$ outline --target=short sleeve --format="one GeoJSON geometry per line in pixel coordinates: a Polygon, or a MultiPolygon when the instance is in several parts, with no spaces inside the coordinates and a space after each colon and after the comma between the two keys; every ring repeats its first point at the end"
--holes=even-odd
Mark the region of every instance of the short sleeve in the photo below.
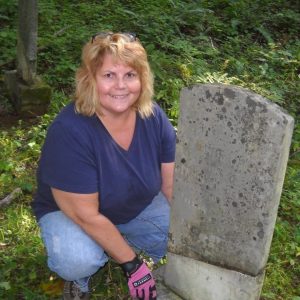
{"type": "Polygon", "coordinates": [[[68,192],[79,193],[93,193],[98,191],[98,183],[97,170],[94,155],[88,140],[83,138],[83,134],[81,135],[75,130],[71,128],[67,128],[58,122],[52,124],[48,131],[46,139],[42,150],[39,168],[40,179],[49,186],[68,192]]]}
{"type": "Polygon", "coordinates": [[[160,107],[159,109],[159,114],[161,133],[161,162],[164,163],[174,162],[175,160],[176,135],[175,128],[174,128],[164,112],[160,107]]]}

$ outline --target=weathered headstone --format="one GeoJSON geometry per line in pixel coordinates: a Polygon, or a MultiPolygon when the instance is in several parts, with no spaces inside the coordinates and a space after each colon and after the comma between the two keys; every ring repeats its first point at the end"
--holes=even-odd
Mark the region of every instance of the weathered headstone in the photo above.
{"type": "Polygon", "coordinates": [[[19,0],[18,8],[19,14],[18,40],[17,43],[17,72],[20,78],[22,78],[26,83],[31,84],[33,83],[36,76],[37,60],[37,44],[38,22],[38,15],[37,0],[19,0]]]}
{"type": "Polygon", "coordinates": [[[276,219],[288,157],[293,127],[293,119],[275,104],[256,94],[244,89],[232,86],[207,84],[184,89],[181,94],[180,117],[178,128],[178,141],[176,153],[176,164],[174,194],[172,206],[168,260],[164,277],[165,284],[184,299],[195,300],[255,300],[259,299],[276,219]]]}
{"type": "Polygon", "coordinates": [[[51,93],[50,87],[44,83],[36,74],[37,62],[37,40],[38,18],[37,0],[19,0],[18,5],[18,15],[19,13],[18,28],[17,55],[17,70],[8,71],[5,75],[5,80],[16,111],[23,115],[37,115],[42,114],[45,112],[50,101],[51,93]]]}

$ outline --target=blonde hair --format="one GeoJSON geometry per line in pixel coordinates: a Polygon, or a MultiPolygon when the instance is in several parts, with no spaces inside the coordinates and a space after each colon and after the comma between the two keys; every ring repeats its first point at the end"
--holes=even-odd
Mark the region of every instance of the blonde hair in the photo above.
{"type": "Polygon", "coordinates": [[[82,62],[76,73],[75,107],[77,112],[87,116],[91,116],[97,112],[101,112],[98,94],[96,87],[96,73],[99,67],[103,64],[104,56],[107,54],[111,54],[117,59],[135,69],[137,72],[141,81],[141,92],[139,97],[134,106],[142,118],[149,117],[153,112],[153,103],[152,99],[153,95],[153,76],[148,61],[146,52],[144,48],[138,40],[133,35],[125,33],[112,33],[100,33],[96,35],[83,47],[82,54],[82,62]]]}

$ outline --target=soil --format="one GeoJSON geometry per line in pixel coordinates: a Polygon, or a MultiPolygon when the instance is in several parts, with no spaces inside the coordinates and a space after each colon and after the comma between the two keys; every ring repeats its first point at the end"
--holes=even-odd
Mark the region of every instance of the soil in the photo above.
{"type": "Polygon", "coordinates": [[[22,127],[25,127],[30,126],[36,123],[37,122],[37,118],[24,118],[18,115],[12,113],[2,114],[4,113],[0,114],[0,130],[6,130],[19,125],[19,121],[22,120],[22,127]]]}

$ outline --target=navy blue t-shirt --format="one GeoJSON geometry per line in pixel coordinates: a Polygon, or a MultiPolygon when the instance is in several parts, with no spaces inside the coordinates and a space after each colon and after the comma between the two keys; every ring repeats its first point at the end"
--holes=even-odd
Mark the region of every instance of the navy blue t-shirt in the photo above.
{"type": "Polygon", "coordinates": [[[155,103],[153,116],[143,119],[137,114],[134,134],[129,150],[125,150],[116,143],[97,116],[87,117],[75,112],[74,102],[65,107],[53,122],[49,128],[45,142],[43,146],[37,174],[38,189],[33,204],[34,212],[38,220],[47,213],[59,210],[51,191],[51,187],[68,192],[84,194],[99,192],[99,206],[100,212],[107,217],[115,224],[126,223],[138,215],[150,203],[154,196],[158,194],[161,188],[161,163],[173,162],[175,158],[175,131],[161,108],[155,103]]]}

